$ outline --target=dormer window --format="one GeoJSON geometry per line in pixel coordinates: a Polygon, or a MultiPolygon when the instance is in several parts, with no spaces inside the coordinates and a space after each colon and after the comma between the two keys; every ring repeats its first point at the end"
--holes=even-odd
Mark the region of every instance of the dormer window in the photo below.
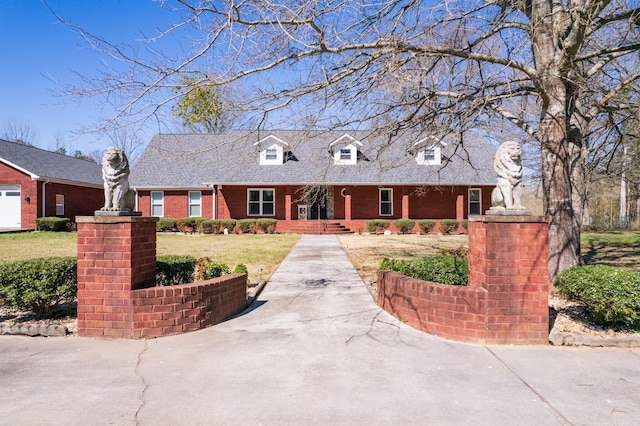
{"type": "Polygon", "coordinates": [[[265,150],[265,159],[268,161],[276,161],[278,158],[278,153],[277,149],[273,148],[270,148],[265,150]]]}
{"type": "Polygon", "coordinates": [[[290,148],[288,143],[272,135],[270,135],[265,138],[255,143],[254,145],[259,147],[259,165],[282,165],[290,156],[290,148]]]}
{"type": "Polygon", "coordinates": [[[440,165],[442,156],[442,147],[446,147],[446,144],[437,138],[430,136],[417,142],[410,147],[409,152],[410,154],[414,155],[416,162],[420,165],[440,165]]]}
{"type": "Polygon", "coordinates": [[[341,137],[329,145],[329,152],[332,156],[336,165],[353,165],[357,164],[359,151],[363,144],[354,138],[347,134],[346,134],[341,137]]]}

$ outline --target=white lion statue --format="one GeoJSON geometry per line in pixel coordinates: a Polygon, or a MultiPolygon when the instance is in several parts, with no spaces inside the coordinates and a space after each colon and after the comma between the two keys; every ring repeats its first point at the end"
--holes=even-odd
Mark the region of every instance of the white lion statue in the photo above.
{"type": "Polygon", "coordinates": [[[102,175],[104,183],[105,205],[100,209],[103,211],[115,211],[132,212],[135,207],[135,196],[134,191],[130,190],[128,178],[130,172],[128,160],[124,151],[120,148],[112,146],[105,150],[102,163],[102,175]]]}
{"type": "Polygon", "coordinates": [[[497,187],[493,190],[491,198],[492,205],[491,209],[496,210],[526,210],[521,203],[521,190],[522,168],[521,162],[522,154],[521,146],[517,143],[513,141],[507,141],[500,145],[496,153],[494,161],[494,168],[498,176],[497,183],[497,187]]]}

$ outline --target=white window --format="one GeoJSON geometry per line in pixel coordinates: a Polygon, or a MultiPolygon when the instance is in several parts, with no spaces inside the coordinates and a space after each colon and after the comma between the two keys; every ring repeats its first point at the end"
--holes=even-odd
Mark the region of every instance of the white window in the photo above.
{"type": "Polygon", "coordinates": [[[274,211],[275,189],[248,189],[248,216],[274,216],[274,211]]]}
{"type": "Polygon", "coordinates": [[[189,200],[189,217],[202,217],[201,205],[201,201],[202,195],[201,191],[190,191],[188,196],[189,200]]]}
{"type": "Polygon", "coordinates": [[[64,195],[60,194],[56,194],[56,216],[63,216],[64,214],[64,195]]]}
{"type": "Polygon", "coordinates": [[[379,189],[380,209],[380,216],[389,216],[393,215],[393,189],[379,189]]]}
{"type": "Polygon", "coordinates": [[[436,159],[436,153],[435,149],[427,149],[426,151],[425,149],[424,157],[426,161],[432,161],[436,159]]]}
{"type": "Polygon", "coordinates": [[[468,215],[480,215],[482,210],[481,201],[481,189],[469,189],[468,204],[468,215]]]}
{"type": "Polygon", "coordinates": [[[342,148],[344,149],[340,149],[340,160],[351,160],[351,149],[347,148],[342,148]]]}
{"type": "Polygon", "coordinates": [[[163,191],[151,191],[150,195],[151,201],[151,216],[162,217],[164,216],[163,209],[163,200],[164,196],[163,191]]]}
{"type": "Polygon", "coordinates": [[[274,161],[278,159],[278,150],[274,148],[270,148],[265,150],[265,159],[270,161],[274,161]]]}

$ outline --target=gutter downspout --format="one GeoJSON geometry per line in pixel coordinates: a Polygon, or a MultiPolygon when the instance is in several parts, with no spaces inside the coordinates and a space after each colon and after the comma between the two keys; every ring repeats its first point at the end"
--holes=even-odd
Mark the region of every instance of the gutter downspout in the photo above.
{"type": "Polygon", "coordinates": [[[212,204],[213,202],[212,209],[212,220],[216,220],[218,215],[217,214],[217,187],[216,185],[212,185],[212,204]]]}
{"type": "Polygon", "coordinates": [[[46,217],[46,185],[50,183],[50,182],[48,179],[47,181],[43,181],[42,188],[42,213],[41,217],[46,217]]]}

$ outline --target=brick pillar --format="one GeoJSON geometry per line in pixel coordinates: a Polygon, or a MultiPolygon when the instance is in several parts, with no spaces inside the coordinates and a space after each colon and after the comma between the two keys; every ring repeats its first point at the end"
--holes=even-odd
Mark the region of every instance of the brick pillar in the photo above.
{"type": "Polygon", "coordinates": [[[346,193],[344,198],[345,200],[345,220],[347,221],[351,221],[352,219],[352,196],[350,193],[346,193]]]}
{"type": "Polygon", "coordinates": [[[131,291],[155,285],[156,254],[156,224],[158,218],[152,217],[128,216],[115,217],[109,216],[98,216],[94,217],[77,217],[78,231],[78,335],[85,336],[120,337],[132,338],[132,314],[131,291]]]}
{"type": "Polygon", "coordinates": [[[464,219],[464,195],[460,194],[458,194],[456,200],[456,220],[460,222],[464,219]]]}
{"type": "Polygon", "coordinates": [[[548,344],[548,328],[549,324],[548,309],[549,273],[548,266],[548,227],[549,221],[548,217],[486,215],[488,216],[470,216],[469,221],[469,287],[482,287],[487,291],[486,344],[548,344]]]}
{"type": "Polygon", "coordinates": [[[409,195],[406,191],[403,191],[402,200],[402,218],[404,219],[408,219],[410,218],[409,205],[409,195]]]}
{"type": "Polygon", "coordinates": [[[292,209],[292,199],[291,194],[287,193],[286,195],[285,193],[285,220],[288,221],[292,220],[292,213],[291,215],[292,209]]]}

